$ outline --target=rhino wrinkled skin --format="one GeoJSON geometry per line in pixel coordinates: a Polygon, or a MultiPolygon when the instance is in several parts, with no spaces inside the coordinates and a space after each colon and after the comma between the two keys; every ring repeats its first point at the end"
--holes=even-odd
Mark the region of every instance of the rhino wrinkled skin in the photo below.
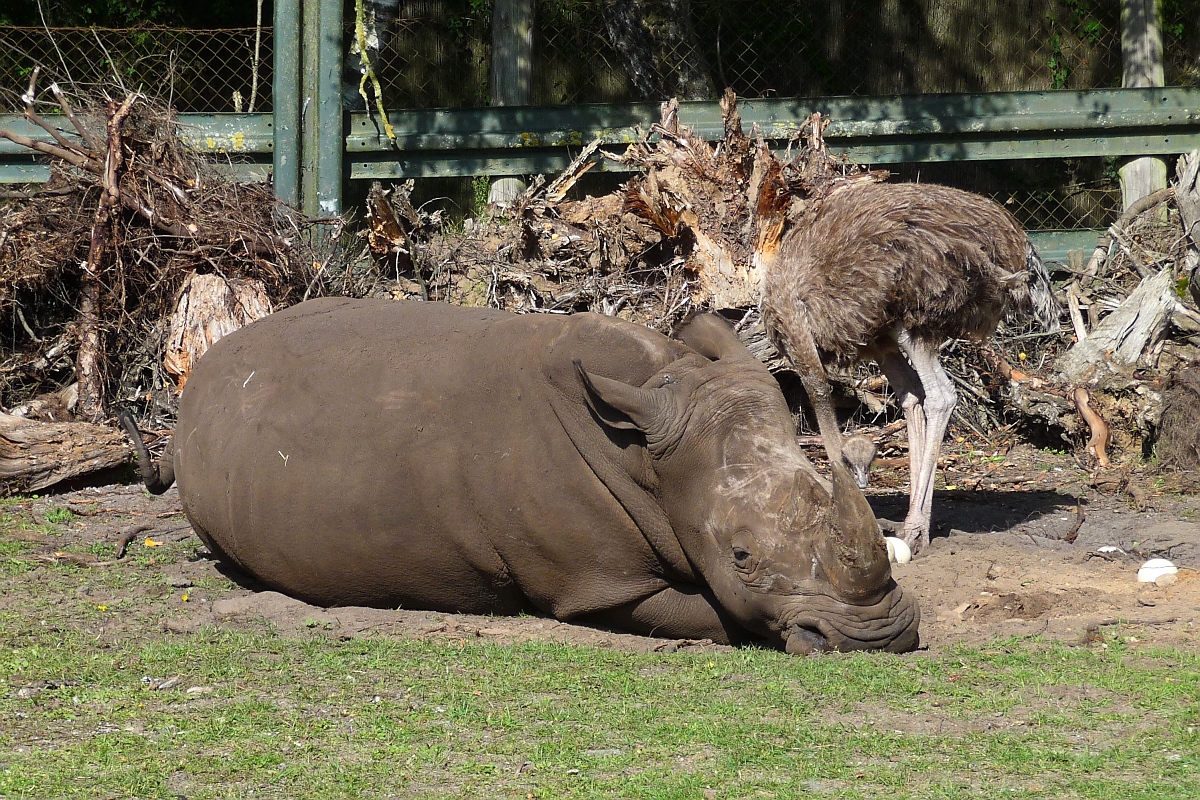
{"type": "Polygon", "coordinates": [[[673,340],[636,324],[600,315],[522,315],[436,304],[334,298],[309,301],[261,320],[222,339],[200,360],[184,391],[172,448],[156,468],[141,459],[148,485],[177,482],[183,507],[197,534],[213,552],[279,591],[321,606],[358,605],[482,614],[546,613],[557,619],[658,636],[736,643],[760,641],[800,654],[823,649],[909,651],[918,645],[919,608],[892,579],[884,543],[866,499],[839,462],[828,490],[795,442],[792,419],[776,382],[719,317],[699,316],[673,340]]]}

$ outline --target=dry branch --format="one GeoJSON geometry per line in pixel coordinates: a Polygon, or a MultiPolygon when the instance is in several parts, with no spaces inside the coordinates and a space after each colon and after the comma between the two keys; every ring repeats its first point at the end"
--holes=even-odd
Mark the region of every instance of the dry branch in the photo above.
{"type": "Polygon", "coordinates": [[[135,102],[140,98],[136,95],[128,95],[119,106],[114,100],[108,103],[108,148],[101,180],[103,191],[96,210],[95,221],[92,227],[88,255],[81,278],[79,325],[80,343],[76,360],[76,374],[79,387],[79,410],[85,421],[96,423],[104,417],[103,333],[101,328],[102,276],[104,269],[106,243],[112,238],[111,221],[112,213],[120,197],[120,182],[124,157],[121,129],[135,102]]]}
{"type": "MultiPolygon", "coordinates": [[[[23,193],[0,207],[0,310],[14,319],[0,351],[0,395],[7,405],[79,381],[81,417],[100,419],[106,403],[115,397],[137,403],[163,427],[176,403],[176,383],[165,364],[169,318],[183,286],[197,273],[234,285],[255,284],[265,298],[254,302],[267,307],[287,305],[307,294],[328,294],[360,255],[352,248],[336,249],[333,238],[309,236],[313,224],[277,202],[268,184],[237,184],[212,168],[180,138],[173,112],[131,94],[118,104],[68,95],[56,84],[49,89],[69,126],[62,132],[32,111],[36,82],[26,95],[28,118],[47,132],[44,143],[19,136],[6,137],[52,157],[50,182],[40,191],[23,193]]],[[[203,345],[175,352],[176,359],[192,360],[203,345]]],[[[224,323],[213,322],[210,329],[229,327],[224,323]]]]}
{"type": "Polygon", "coordinates": [[[1136,218],[1171,198],[1174,192],[1173,187],[1159,190],[1139,199],[1130,205],[1116,222],[1112,224],[1098,241],[1080,281],[1081,286],[1085,288],[1091,284],[1108,258],[1114,245],[1120,240],[1122,233],[1136,218]]]}
{"type": "Polygon", "coordinates": [[[1101,417],[1090,407],[1088,391],[1082,387],[1077,387],[1073,393],[1073,398],[1077,411],[1088,426],[1090,435],[1087,445],[1087,453],[1095,458],[1100,467],[1107,468],[1110,464],[1107,454],[1107,448],[1110,436],[1109,427],[1101,417]]]}

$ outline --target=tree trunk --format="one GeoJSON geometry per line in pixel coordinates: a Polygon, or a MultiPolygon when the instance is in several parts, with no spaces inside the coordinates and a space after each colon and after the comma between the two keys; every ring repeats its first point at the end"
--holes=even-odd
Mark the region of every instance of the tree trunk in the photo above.
{"type": "Polygon", "coordinates": [[[666,30],[673,63],[677,64],[675,96],[688,100],[711,100],[718,96],[710,76],[706,57],[697,40],[690,12],[690,0],[665,0],[668,24],[666,30]]]}
{"type": "Polygon", "coordinates": [[[176,379],[176,391],[182,391],[194,365],[209,348],[223,337],[271,313],[270,301],[261,280],[228,279],[218,275],[193,274],[184,283],[177,296],[175,308],[169,319],[164,358],[164,369],[176,379]]]}
{"type": "Polygon", "coordinates": [[[1077,343],[1059,358],[1056,368],[1063,374],[1068,385],[1080,386],[1110,371],[1131,370],[1138,362],[1146,348],[1156,344],[1165,333],[1176,304],[1172,267],[1167,267],[1155,275],[1143,280],[1135,290],[1082,341],[1077,343]]]}
{"type": "Polygon", "coordinates": [[[654,58],[655,44],[644,22],[645,13],[644,0],[611,0],[601,4],[607,37],[610,44],[620,56],[627,77],[635,92],[635,99],[647,101],[662,101],[667,95],[660,81],[654,58]]]}
{"type": "MultiPolygon", "coordinates": [[[[534,0],[495,0],[493,7],[490,88],[493,106],[528,105],[532,99],[532,65],[534,18],[534,0]]],[[[491,182],[488,203],[504,206],[508,205],[525,191],[526,185],[519,177],[500,177],[491,182]]]]}
{"type": "Polygon", "coordinates": [[[717,90],[710,75],[703,49],[699,45],[692,21],[689,0],[660,0],[662,20],[657,27],[662,40],[657,42],[647,21],[648,0],[609,0],[602,4],[606,35],[610,44],[621,58],[625,73],[639,101],[660,101],[671,96],[686,100],[711,100],[717,96],[717,90]],[[661,74],[658,64],[660,54],[674,69],[674,74],[668,77],[661,74]]]}
{"type": "MultiPolygon", "coordinates": [[[[1123,87],[1155,87],[1164,85],[1163,52],[1159,0],[1121,0],[1123,87]]],[[[1155,156],[1130,160],[1119,169],[1123,197],[1123,207],[1127,208],[1141,198],[1166,187],[1166,161],[1155,156]]]]}

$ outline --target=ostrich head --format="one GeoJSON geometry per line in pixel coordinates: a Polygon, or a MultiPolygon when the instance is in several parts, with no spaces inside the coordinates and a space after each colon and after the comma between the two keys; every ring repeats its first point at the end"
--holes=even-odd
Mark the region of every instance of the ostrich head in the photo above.
{"type": "Polygon", "coordinates": [[[842,458],[848,467],[855,482],[860,489],[865,489],[868,484],[870,467],[877,454],[877,449],[873,439],[861,434],[857,434],[844,439],[842,446],[842,458]]]}

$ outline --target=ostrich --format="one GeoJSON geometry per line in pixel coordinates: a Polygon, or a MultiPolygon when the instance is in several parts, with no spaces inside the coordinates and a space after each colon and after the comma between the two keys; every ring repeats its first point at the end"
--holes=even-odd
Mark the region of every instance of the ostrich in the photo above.
{"type": "Polygon", "coordinates": [[[940,345],[950,338],[987,339],[1007,312],[1029,313],[1047,333],[1057,328],[1058,310],[1045,268],[1025,233],[1007,211],[987,198],[949,187],[923,184],[857,184],[826,197],[812,224],[792,230],[765,274],[762,292],[763,319],[772,342],[796,366],[817,416],[818,425],[830,458],[843,458],[853,466],[861,484],[875,449],[858,442],[846,449],[833,409],[823,364],[871,358],[878,363],[895,392],[907,420],[910,461],[910,497],[902,537],[915,553],[928,544],[933,484],[942,438],[957,399],[953,384],[937,359],[940,345]]]}

